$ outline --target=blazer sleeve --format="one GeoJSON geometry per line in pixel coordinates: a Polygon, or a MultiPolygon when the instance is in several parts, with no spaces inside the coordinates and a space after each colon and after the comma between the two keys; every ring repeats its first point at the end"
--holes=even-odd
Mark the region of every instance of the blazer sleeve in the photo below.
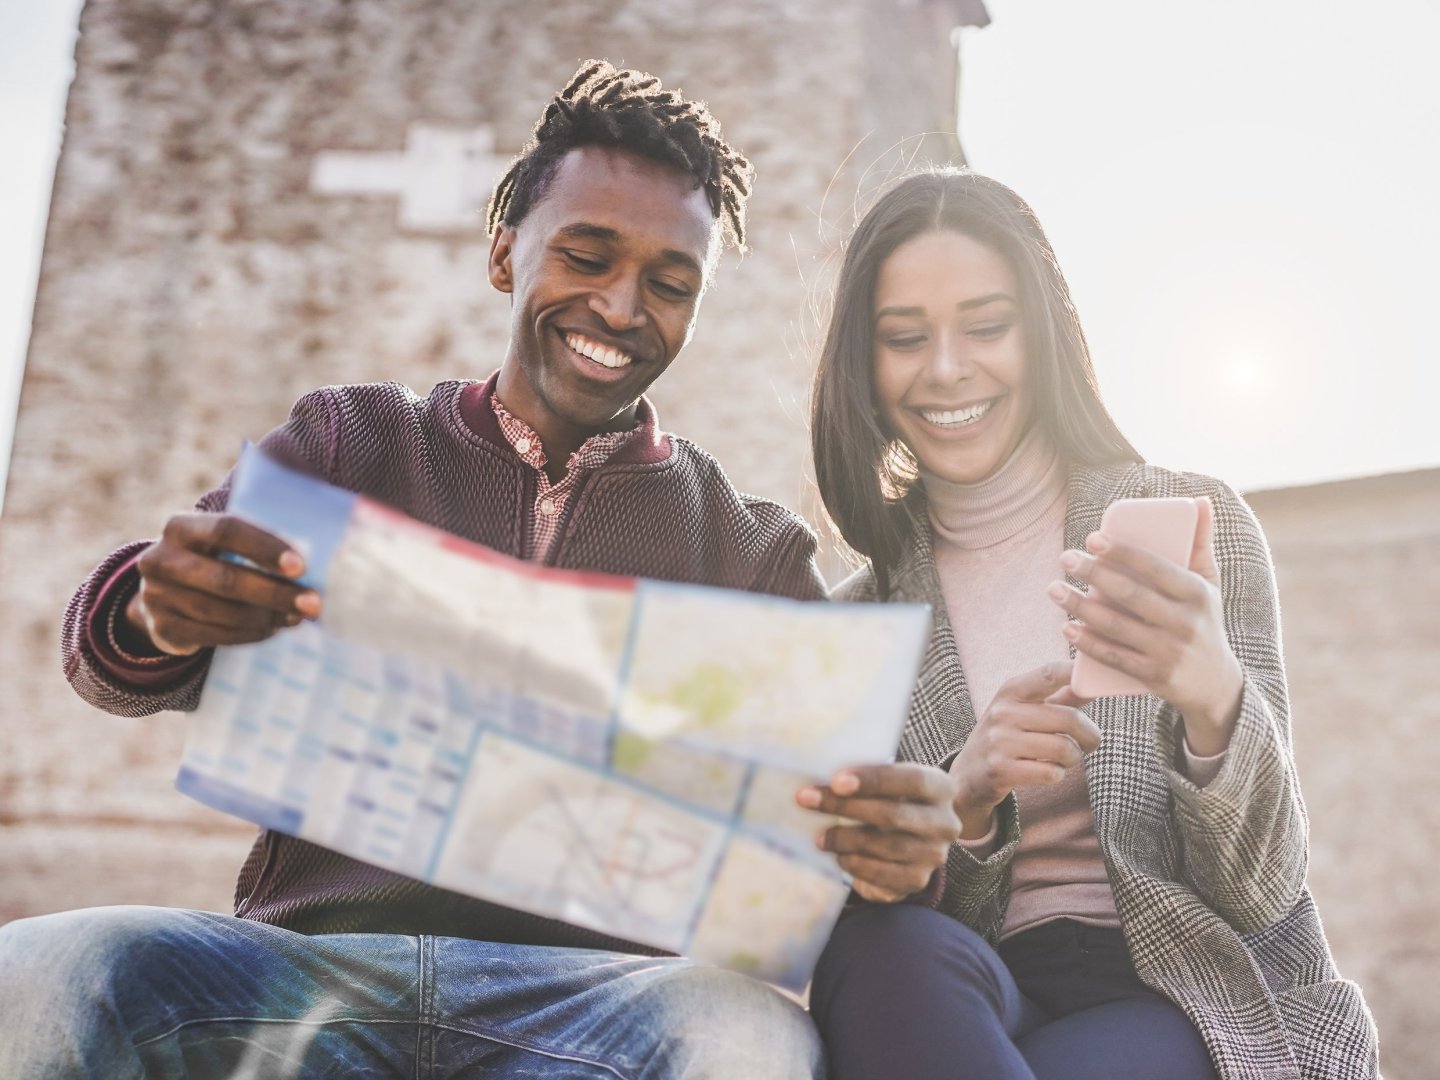
{"type": "MultiPolygon", "coordinates": [[[[996,808],[996,833],[994,842],[987,854],[958,843],[950,845],[942,879],[932,883],[932,889],[917,900],[965,924],[995,945],[998,941],[1008,901],[1010,867],[1021,837],[1017,800],[1012,792],[996,808]]],[[[880,602],[873,570],[866,564],[837,585],[831,594],[831,600],[868,603],[880,602]]],[[[912,721],[929,707],[918,689],[911,703],[912,721]]],[[[957,750],[934,762],[937,768],[948,770],[956,755],[957,750]]]]}
{"type": "Polygon", "coordinates": [[[996,839],[993,847],[985,857],[958,843],[950,845],[945,871],[944,884],[933,905],[936,909],[969,926],[993,945],[998,943],[1008,903],[1010,868],[1021,837],[1016,797],[1012,791],[996,808],[996,839]]]}
{"type": "Polygon", "coordinates": [[[1247,504],[1232,489],[1219,484],[1214,494],[1216,556],[1219,567],[1226,634],[1245,674],[1240,713],[1221,769],[1210,782],[1199,788],[1181,771],[1183,727],[1179,711],[1166,702],[1159,714],[1156,735],[1159,758],[1173,794],[1173,816],[1181,842],[1181,874],[1207,904],[1241,933],[1254,933],[1285,917],[1301,896],[1307,868],[1308,827],[1293,756],[1278,600],[1270,553],[1260,525],[1247,504]]]}
{"type": "MultiPolygon", "coordinates": [[[[193,710],[197,706],[214,649],[206,649],[186,658],[158,654],[138,655],[127,651],[116,638],[115,625],[141,583],[136,561],[151,541],[138,541],[124,545],[104,560],[81,584],[67,605],[62,624],[61,647],[63,670],[73,689],[85,700],[100,709],[120,716],[143,716],[166,710],[193,710]]],[[[334,474],[339,451],[339,413],[330,387],[308,393],[295,404],[288,422],[267,434],[258,445],[268,453],[288,465],[327,478],[334,474]]],[[[231,475],[197,501],[198,511],[221,512],[228,502],[231,475]]]]}

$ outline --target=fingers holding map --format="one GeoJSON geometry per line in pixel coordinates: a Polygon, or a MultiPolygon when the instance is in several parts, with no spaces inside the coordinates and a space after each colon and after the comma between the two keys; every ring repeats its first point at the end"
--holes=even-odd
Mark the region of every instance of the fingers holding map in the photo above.
{"type": "Polygon", "coordinates": [[[208,805],[424,881],[726,966],[793,989],[804,985],[849,890],[832,857],[814,849],[817,816],[794,806],[793,792],[844,765],[889,760],[897,742],[930,620],[923,606],[804,603],[754,594],[555,569],[517,560],[425,526],[372,501],[289,471],[248,447],[238,469],[229,509],[285,538],[307,556],[306,583],[324,594],[324,616],[258,644],[218,650],[190,733],[176,786],[208,805]]]}

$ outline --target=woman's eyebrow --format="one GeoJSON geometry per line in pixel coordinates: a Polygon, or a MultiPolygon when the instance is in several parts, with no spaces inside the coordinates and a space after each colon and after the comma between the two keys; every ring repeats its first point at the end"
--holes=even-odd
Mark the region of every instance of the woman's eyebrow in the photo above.
{"type": "Polygon", "coordinates": [[[959,310],[971,310],[998,301],[1006,301],[1014,303],[1014,299],[1008,293],[998,292],[964,301],[956,305],[959,310]]]}
{"type": "MultiPolygon", "coordinates": [[[[956,305],[957,309],[963,311],[978,308],[997,301],[1006,301],[1014,303],[1014,299],[1009,294],[1001,292],[983,296],[960,302],[956,305]]],[[[887,316],[908,317],[916,317],[923,316],[926,312],[925,308],[918,306],[887,306],[876,311],[875,319],[887,316]]]]}

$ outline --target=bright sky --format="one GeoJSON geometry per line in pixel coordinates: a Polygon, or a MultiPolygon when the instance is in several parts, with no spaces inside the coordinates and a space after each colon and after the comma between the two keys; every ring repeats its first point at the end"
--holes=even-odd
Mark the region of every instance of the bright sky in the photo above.
{"type": "Polygon", "coordinates": [[[3,487],[9,459],[14,414],[22,372],[50,190],[61,133],[65,97],[71,74],[75,29],[81,0],[11,0],[0,8],[0,137],[4,143],[4,164],[0,171],[0,510],[3,506],[3,487]]]}
{"type": "MultiPolygon", "coordinates": [[[[1189,6],[1147,0],[987,0],[995,22],[963,39],[962,137],[973,165],[1011,184],[1032,203],[1045,224],[1075,293],[1107,401],[1131,440],[1156,463],[1218,474],[1240,487],[1257,488],[1440,465],[1440,425],[1431,417],[1440,389],[1440,356],[1425,318],[1439,288],[1440,202],[1433,195],[1440,169],[1440,68],[1431,54],[1440,34],[1440,6],[1416,0],[1228,0],[1189,6]]],[[[4,475],[80,0],[13,0],[0,11],[0,131],[5,141],[5,167],[0,170],[0,476],[4,475]]]]}
{"type": "Polygon", "coordinates": [[[987,0],[993,24],[962,39],[962,138],[972,165],[1016,187],[1045,225],[1075,295],[1107,403],[1140,452],[1159,464],[1216,474],[1245,489],[1440,465],[1440,425],[1433,416],[1440,389],[1440,347],[1424,313],[1435,310],[1440,246],[1440,68],[1433,56],[1440,30],[1440,6],[1420,0],[1221,0],[1199,5],[1137,0],[987,0]]]}

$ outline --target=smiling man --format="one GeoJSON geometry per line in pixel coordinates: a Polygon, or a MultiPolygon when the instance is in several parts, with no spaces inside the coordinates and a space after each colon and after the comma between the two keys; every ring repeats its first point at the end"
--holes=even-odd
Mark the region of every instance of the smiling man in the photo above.
{"type": "Polygon", "coordinates": [[[491,284],[514,297],[509,351],[495,393],[518,415],[524,415],[555,456],[546,471],[554,479],[564,474],[566,458],[597,432],[629,431],[635,425],[641,394],[666,368],[690,338],[719,229],[704,188],[697,188],[690,174],[617,147],[586,144],[571,151],[556,164],[544,198],[516,225],[516,209],[497,200],[492,212],[491,284]]]}
{"type": "MultiPolygon", "coordinates": [[[[783,507],[736,493],[712,457],[662,430],[644,392],[687,344],[717,253],[726,242],[742,245],[751,166],[726,143],[705,107],[662,89],[655,78],[591,62],[547,105],[532,138],[491,199],[489,281],[512,298],[511,338],[498,372],[485,381],[444,382],[423,397],[395,383],[322,388],[306,396],[261,444],[272,456],[468,539],[551,565],[820,599],[813,534],[783,507]]],[[[820,1050],[807,1015],[765,985],[550,919],[433,888],[282,834],[262,831],[239,876],[235,916],[155,908],[102,908],[22,920],[0,929],[0,1075],[20,1077],[471,1075],[546,1077],[804,1077],[819,1073],[820,1050]]],[[[292,583],[304,570],[299,552],[225,512],[228,480],[187,513],[170,517],[159,540],[131,543],[112,553],[77,591],[64,620],[64,668],[78,694],[107,711],[132,716],[196,707],[214,646],[255,641],[320,613],[321,597],[292,583]],[[221,558],[222,552],[243,555],[270,573],[254,573],[221,558]]]]}

